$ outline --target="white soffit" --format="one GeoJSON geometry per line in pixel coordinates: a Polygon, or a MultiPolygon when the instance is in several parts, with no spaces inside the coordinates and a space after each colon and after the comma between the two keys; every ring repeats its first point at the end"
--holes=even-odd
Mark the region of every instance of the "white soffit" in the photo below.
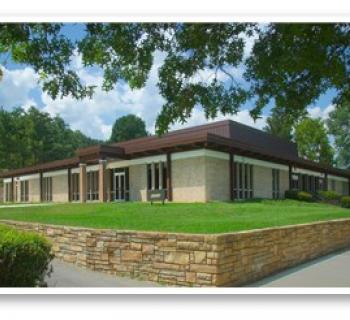
{"type": "Polygon", "coordinates": [[[328,175],[328,179],[339,181],[344,182],[348,182],[349,180],[347,178],[335,176],[333,175],[328,175]]]}
{"type": "Polygon", "coordinates": [[[157,155],[155,156],[146,157],[130,160],[125,160],[108,162],[106,167],[109,169],[119,168],[143,164],[148,164],[156,162],[166,161],[166,155],[157,155]]]}
{"type": "Polygon", "coordinates": [[[68,170],[66,169],[62,170],[58,170],[54,171],[46,172],[43,173],[43,177],[51,177],[63,175],[67,175],[68,174],[68,170]]]}
{"type": "Polygon", "coordinates": [[[239,156],[234,155],[234,161],[238,163],[241,163],[253,165],[270,168],[275,169],[277,169],[286,171],[290,170],[288,166],[279,164],[272,162],[265,161],[247,157],[239,156]]]}
{"type": "Polygon", "coordinates": [[[40,177],[40,175],[38,174],[34,174],[30,175],[27,175],[19,177],[18,181],[19,180],[20,181],[24,181],[34,179],[39,179],[40,177]]]}
{"type": "Polygon", "coordinates": [[[199,157],[210,157],[225,160],[229,160],[229,155],[228,153],[211,150],[205,149],[200,149],[196,150],[188,151],[172,153],[171,155],[171,159],[174,160],[186,159],[190,158],[199,157]]]}
{"type": "Polygon", "coordinates": [[[323,178],[325,177],[324,173],[322,173],[318,172],[305,169],[295,168],[293,168],[293,173],[297,173],[309,175],[323,178]]]}
{"type": "Polygon", "coordinates": [[[99,169],[99,165],[93,165],[89,166],[86,166],[86,172],[98,171],[99,169]]]}

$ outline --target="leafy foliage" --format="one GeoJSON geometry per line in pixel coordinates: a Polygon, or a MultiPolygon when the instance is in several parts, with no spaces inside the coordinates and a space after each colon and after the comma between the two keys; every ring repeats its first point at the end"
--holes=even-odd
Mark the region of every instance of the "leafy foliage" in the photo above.
{"type": "Polygon", "coordinates": [[[336,150],[336,161],[338,166],[344,168],[350,169],[350,100],[347,100],[342,103],[336,106],[336,109],[329,114],[329,118],[327,121],[329,132],[334,138],[334,142],[336,150]]]}
{"type": "Polygon", "coordinates": [[[136,138],[144,137],[148,135],[146,128],[145,122],[140,118],[134,115],[130,114],[119,118],[116,120],[113,126],[111,135],[110,142],[117,142],[124,141],[136,138]]]}
{"type": "Polygon", "coordinates": [[[313,201],[313,197],[311,193],[306,192],[292,189],[293,190],[286,190],[285,193],[285,198],[287,199],[291,199],[308,202],[312,202],[313,201]]]}
{"type": "Polygon", "coordinates": [[[28,287],[45,286],[44,277],[50,273],[50,263],[53,258],[51,252],[51,244],[43,237],[33,233],[16,231],[15,229],[4,226],[0,226],[0,287],[28,287]]]}
{"type": "Polygon", "coordinates": [[[319,194],[322,200],[327,200],[325,201],[334,200],[338,200],[342,197],[341,196],[340,194],[336,192],[331,190],[326,190],[328,191],[320,191],[319,194]]]}
{"type": "Polygon", "coordinates": [[[91,145],[98,142],[85,136],[79,131],[74,131],[68,128],[67,124],[58,116],[52,118],[48,113],[41,112],[32,106],[31,108],[26,111],[21,108],[17,108],[10,112],[0,108],[0,169],[13,169],[28,166],[39,163],[61,159],[73,156],[77,148],[91,145]]]}
{"type": "Polygon", "coordinates": [[[298,147],[298,151],[300,156],[307,159],[330,165],[333,164],[333,158],[334,152],[329,142],[326,129],[321,119],[317,119],[305,118],[296,126],[295,131],[295,139],[297,143],[298,147]]]}
{"type": "Polygon", "coordinates": [[[302,118],[306,116],[306,112],[302,112],[301,114],[296,117],[288,113],[282,108],[273,108],[271,115],[267,119],[267,124],[264,128],[264,132],[265,131],[271,134],[289,141],[293,141],[293,130],[298,121],[302,118]]]}
{"type": "Polygon", "coordinates": [[[80,40],[74,42],[61,32],[62,24],[0,24],[0,53],[10,54],[15,62],[31,64],[40,75],[43,87],[52,97],[71,95],[76,98],[91,97],[95,88],[81,82],[78,76],[69,65],[73,53],[81,53],[84,66],[99,66],[104,72],[103,90],[112,90],[118,81],[126,81],[132,89],[144,87],[154,62],[154,54],[161,53],[164,58],[159,69],[159,90],[165,102],[156,122],[157,132],[162,133],[168,130],[171,124],[178,121],[183,122],[190,117],[194,108],[201,106],[207,118],[212,118],[219,114],[235,114],[246,101],[254,101],[255,105],[250,114],[256,119],[260,116],[264,107],[272,101],[277,109],[281,109],[295,118],[329,89],[336,89],[336,102],[340,103],[350,96],[350,53],[349,48],[350,24],[343,23],[329,24],[283,24],[273,23],[266,25],[239,23],[151,23],[95,23],[86,25],[86,32],[80,40]],[[253,39],[254,43],[252,51],[245,57],[246,42],[253,39]],[[237,74],[237,70],[246,66],[246,71],[243,76],[246,83],[237,74]]]}
{"type": "Polygon", "coordinates": [[[341,198],[340,202],[342,207],[346,208],[350,208],[350,196],[345,196],[341,198]]]}

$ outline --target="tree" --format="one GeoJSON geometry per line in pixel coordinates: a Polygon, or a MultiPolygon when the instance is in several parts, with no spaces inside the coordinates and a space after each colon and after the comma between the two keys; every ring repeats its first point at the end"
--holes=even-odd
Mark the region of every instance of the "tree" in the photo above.
{"type": "Polygon", "coordinates": [[[280,108],[273,108],[270,116],[266,119],[267,125],[262,129],[271,134],[286,140],[292,141],[293,137],[293,131],[296,124],[300,119],[306,116],[306,112],[301,114],[296,118],[288,113],[284,110],[280,108]]]}
{"type": "Polygon", "coordinates": [[[91,139],[85,136],[79,131],[74,131],[68,128],[67,124],[63,120],[57,116],[53,118],[48,114],[40,111],[32,106],[27,112],[21,108],[17,108],[10,112],[0,108],[0,170],[11,169],[33,165],[39,163],[61,159],[74,156],[77,148],[96,144],[97,140],[91,139]]]}
{"type": "Polygon", "coordinates": [[[142,137],[149,135],[147,134],[145,122],[140,118],[132,114],[118,118],[113,125],[110,142],[119,142],[142,137]]]}
{"type": "Polygon", "coordinates": [[[234,114],[249,100],[255,101],[255,106],[251,111],[252,118],[257,119],[266,105],[273,101],[278,109],[283,109],[291,115],[299,114],[329,89],[335,89],[336,93],[335,99],[339,103],[350,95],[350,53],[349,48],[350,24],[343,23],[329,24],[281,24],[273,23],[266,25],[243,23],[207,23],[203,24],[183,23],[121,23],[117,24],[105,23],[86,24],[86,32],[80,40],[73,42],[62,33],[60,24],[0,24],[0,53],[9,53],[15,62],[31,64],[40,75],[44,89],[53,97],[71,95],[76,98],[91,97],[95,87],[83,84],[68,62],[74,52],[81,53],[84,66],[96,66],[101,68],[104,74],[103,89],[107,91],[113,89],[119,80],[127,82],[132,89],[143,88],[154,63],[154,55],[161,52],[164,58],[159,69],[159,90],[165,102],[156,122],[157,133],[164,133],[171,124],[178,121],[185,122],[191,115],[195,106],[201,106],[207,118],[213,118],[219,114],[234,114]],[[256,36],[253,48],[249,56],[245,57],[245,42],[252,36],[256,36]],[[237,68],[246,68],[244,75],[245,84],[237,74],[237,68]]]}
{"type": "Polygon", "coordinates": [[[299,156],[306,159],[319,162],[323,164],[332,165],[333,161],[334,151],[329,142],[326,129],[324,124],[321,119],[317,119],[305,118],[299,123],[297,125],[295,129],[295,140],[297,144],[298,148],[299,156]]]}
{"type": "Polygon", "coordinates": [[[339,105],[329,114],[329,118],[327,121],[329,132],[334,137],[334,141],[336,152],[336,161],[338,166],[343,168],[350,169],[350,100],[348,100],[339,105]]]}

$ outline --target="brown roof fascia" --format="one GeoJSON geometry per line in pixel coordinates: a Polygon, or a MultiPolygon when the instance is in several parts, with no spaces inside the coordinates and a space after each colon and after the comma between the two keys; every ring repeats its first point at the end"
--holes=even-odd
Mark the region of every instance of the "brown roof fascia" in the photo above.
{"type": "Polygon", "coordinates": [[[44,163],[28,167],[16,169],[1,173],[0,176],[2,178],[13,177],[22,175],[29,174],[37,173],[47,171],[62,169],[73,167],[79,164],[79,159],[75,157],[76,158],[71,158],[44,163]]]}

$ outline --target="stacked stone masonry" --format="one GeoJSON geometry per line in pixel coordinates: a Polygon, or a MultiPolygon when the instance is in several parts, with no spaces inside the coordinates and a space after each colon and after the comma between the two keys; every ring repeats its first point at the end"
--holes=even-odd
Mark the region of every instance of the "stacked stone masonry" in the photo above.
{"type": "Polygon", "coordinates": [[[240,286],[295,265],[339,249],[350,247],[350,219],[338,220],[293,226],[256,230],[226,234],[215,234],[207,235],[109,230],[68,227],[13,221],[0,221],[2,223],[10,225],[22,230],[39,232],[49,238],[53,244],[53,252],[57,258],[78,266],[121,276],[125,276],[163,283],[168,285],[187,286],[240,286]]]}

